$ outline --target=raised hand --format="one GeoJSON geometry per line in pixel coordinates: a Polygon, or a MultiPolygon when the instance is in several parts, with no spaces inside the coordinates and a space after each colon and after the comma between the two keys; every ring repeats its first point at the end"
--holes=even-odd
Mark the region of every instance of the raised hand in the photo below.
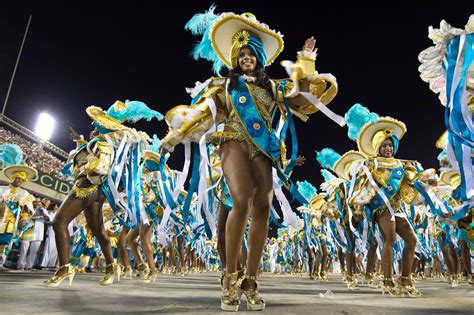
{"type": "Polygon", "coordinates": [[[71,127],[69,127],[70,133],[70,138],[73,140],[80,140],[81,138],[79,134],[80,133],[76,133],[78,132],[76,131],[71,127]]]}
{"type": "Polygon", "coordinates": [[[308,38],[305,43],[300,53],[300,56],[304,58],[315,58],[317,50],[316,45],[316,40],[313,35],[312,37],[308,38]]]}

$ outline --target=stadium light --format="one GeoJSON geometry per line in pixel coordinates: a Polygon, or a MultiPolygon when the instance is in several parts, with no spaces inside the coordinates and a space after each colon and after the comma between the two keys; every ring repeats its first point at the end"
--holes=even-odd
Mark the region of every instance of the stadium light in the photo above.
{"type": "Polygon", "coordinates": [[[47,141],[50,139],[54,129],[55,125],[55,119],[50,115],[46,113],[41,113],[38,118],[35,129],[35,134],[42,139],[47,141]]]}

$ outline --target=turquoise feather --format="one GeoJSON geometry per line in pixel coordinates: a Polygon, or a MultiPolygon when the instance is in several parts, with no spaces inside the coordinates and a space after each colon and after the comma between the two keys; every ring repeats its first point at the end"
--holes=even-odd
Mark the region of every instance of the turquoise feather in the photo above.
{"type": "Polygon", "coordinates": [[[155,153],[159,153],[159,150],[161,143],[159,139],[156,134],[154,134],[152,140],[152,144],[150,145],[149,150],[155,152],[155,153]]]}
{"type": "Polygon", "coordinates": [[[108,110],[107,114],[112,117],[121,121],[129,121],[135,123],[140,120],[143,119],[150,121],[154,118],[160,121],[164,119],[164,116],[160,113],[156,111],[149,108],[145,103],[138,101],[128,101],[128,100],[124,103],[129,106],[125,109],[117,112],[116,113],[112,105],[108,110]]]}
{"type": "Polygon", "coordinates": [[[3,164],[4,167],[21,164],[23,160],[23,152],[19,146],[15,144],[5,143],[7,144],[4,144],[0,145],[0,164],[3,164]]]}
{"type": "Polygon", "coordinates": [[[327,182],[337,177],[334,175],[329,171],[325,169],[321,169],[321,174],[323,177],[325,181],[326,182],[327,182]]]}
{"type": "Polygon", "coordinates": [[[319,163],[323,168],[332,169],[337,160],[341,157],[341,155],[337,153],[337,152],[330,148],[323,148],[320,152],[316,151],[316,158],[319,163]]]}
{"type": "Polygon", "coordinates": [[[185,25],[185,29],[191,31],[192,34],[196,36],[202,36],[201,40],[194,47],[192,51],[192,55],[195,60],[202,58],[212,62],[213,64],[213,70],[218,76],[225,65],[220,59],[215,51],[212,47],[210,39],[209,34],[210,29],[214,21],[220,16],[213,13],[217,6],[213,5],[204,13],[199,13],[194,15],[185,25]]]}
{"type": "Polygon", "coordinates": [[[301,182],[299,181],[297,182],[298,192],[309,202],[312,196],[317,193],[317,189],[311,184],[309,182],[305,181],[301,182]]]}
{"type": "Polygon", "coordinates": [[[379,119],[379,115],[376,113],[370,112],[370,110],[362,105],[357,103],[352,106],[346,113],[345,118],[348,128],[348,136],[351,140],[356,141],[359,134],[363,126],[369,122],[374,123],[379,119]]]}

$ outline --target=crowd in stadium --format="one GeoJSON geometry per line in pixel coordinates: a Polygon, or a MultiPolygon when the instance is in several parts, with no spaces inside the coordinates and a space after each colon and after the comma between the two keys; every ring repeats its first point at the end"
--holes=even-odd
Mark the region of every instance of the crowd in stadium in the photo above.
{"type": "Polygon", "coordinates": [[[38,143],[33,142],[18,134],[4,128],[0,126],[0,143],[7,143],[18,144],[24,153],[25,159],[25,163],[41,172],[51,175],[63,180],[68,180],[72,178],[62,173],[61,172],[65,165],[65,161],[64,161],[45,151],[43,147],[38,143]]]}

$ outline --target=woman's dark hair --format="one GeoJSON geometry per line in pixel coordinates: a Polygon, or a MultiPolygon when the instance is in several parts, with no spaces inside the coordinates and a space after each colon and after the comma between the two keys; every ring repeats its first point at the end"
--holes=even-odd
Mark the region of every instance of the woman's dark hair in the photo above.
{"type": "MultiPolygon", "coordinates": [[[[262,66],[258,61],[255,69],[254,74],[256,78],[255,84],[260,87],[268,91],[273,99],[274,98],[272,85],[270,79],[262,66]]],[[[226,78],[229,80],[228,89],[228,94],[237,86],[239,76],[243,75],[244,73],[238,64],[237,67],[229,71],[229,72],[226,78]]]]}

